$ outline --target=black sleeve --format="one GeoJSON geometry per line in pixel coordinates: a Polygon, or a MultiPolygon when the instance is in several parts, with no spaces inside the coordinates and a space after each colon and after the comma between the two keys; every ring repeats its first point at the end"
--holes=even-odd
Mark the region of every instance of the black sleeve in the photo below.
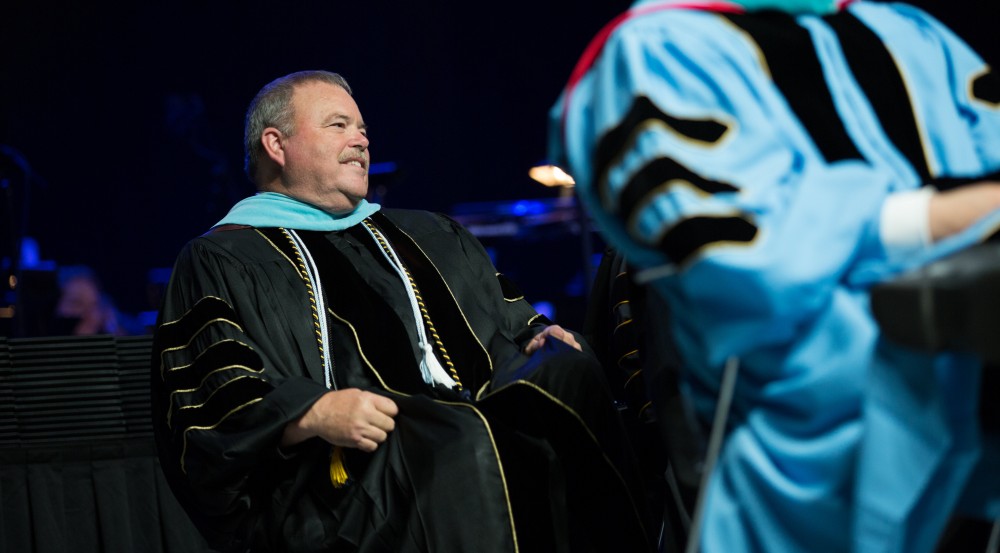
{"type": "Polygon", "coordinates": [[[273,370],[267,348],[257,345],[264,337],[250,335],[245,329],[258,326],[249,321],[254,316],[247,304],[254,282],[242,265],[210,244],[196,240],[187,246],[177,260],[160,315],[160,323],[155,333],[151,376],[154,426],[163,469],[178,499],[212,546],[225,551],[239,547],[252,530],[260,510],[270,508],[257,499],[266,492],[266,473],[288,460],[278,452],[277,446],[286,424],[300,416],[327,389],[321,384],[304,377],[296,377],[273,370]]]}

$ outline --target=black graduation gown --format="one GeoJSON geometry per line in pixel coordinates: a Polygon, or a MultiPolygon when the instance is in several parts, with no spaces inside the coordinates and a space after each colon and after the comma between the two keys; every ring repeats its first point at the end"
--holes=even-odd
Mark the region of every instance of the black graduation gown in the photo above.
{"type": "Polygon", "coordinates": [[[389,396],[400,406],[395,429],[373,454],[345,448],[349,482],[338,489],[330,482],[330,445],[316,438],[284,451],[277,447],[284,428],[327,391],[315,301],[302,271],[303,259],[284,230],[244,228],[212,232],[190,242],[179,255],[165,299],[154,343],[152,385],[154,424],[164,472],[179,500],[212,546],[224,551],[644,551],[649,549],[641,493],[622,428],[596,358],[553,339],[532,357],[521,353],[522,346],[547,323],[494,268],[479,242],[458,224],[443,216],[418,211],[384,210],[368,219],[384,234],[413,277],[438,336],[461,381],[463,393],[425,384],[420,376],[416,325],[403,283],[361,225],[333,233],[298,231],[317,264],[326,302],[334,386],[360,388],[389,396]]]}

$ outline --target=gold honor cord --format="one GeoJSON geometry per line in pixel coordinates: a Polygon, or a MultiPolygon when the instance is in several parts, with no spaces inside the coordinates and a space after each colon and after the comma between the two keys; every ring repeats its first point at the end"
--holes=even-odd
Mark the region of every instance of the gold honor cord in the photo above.
{"type": "Polygon", "coordinates": [[[612,332],[612,334],[614,334],[619,330],[626,326],[627,325],[632,323],[634,321],[631,319],[627,319],[618,324],[612,332]]]}
{"type": "Polygon", "coordinates": [[[448,291],[453,302],[461,315],[466,327],[475,340],[484,354],[489,364],[489,368],[491,375],[493,372],[492,358],[480,340],[478,336],[472,328],[453,291],[441,272],[433,262],[430,257],[421,247],[405,230],[397,228],[403,235],[407,237],[420,252],[429,262],[448,291]]]}
{"type": "Polygon", "coordinates": [[[652,402],[651,401],[647,401],[639,410],[637,414],[637,417],[641,419],[642,416],[645,411],[652,406],[652,402]]]}
{"type": "Polygon", "coordinates": [[[293,249],[296,258],[295,265],[300,277],[303,281],[306,288],[309,301],[313,324],[320,356],[324,361],[324,371],[331,380],[327,383],[328,389],[332,385],[332,375],[329,374],[330,368],[327,363],[327,357],[324,339],[323,329],[320,318],[320,310],[318,309],[317,294],[322,292],[314,289],[309,269],[303,259],[299,246],[299,241],[287,229],[281,229],[293,249]]]}
{"type": "MultiPolygon", "coordinates": [[[[341,446],[334,446],[331,452],[329,471],[329,475],[332,485],[336,488],[340,488],[347,484],[349,477],[346,467],[343,450],[341,446]]],[[[349,322],[333,312],[331,308],[327,307],[327,313],[346,325],[351,331],[354,337],[356,347],[365,365],[369,368],[379,381],[383,388],[393,393],[405,396],[405,395],[389,387],[365,355],[360,343],[356,329],[349,322]]]]}
{"type": "MultiPolygon", "coordinates": [[[[400,267],[406,277],[416,299],[420,312],[430,334],[442,355],[451,377],[456,383],[457,391],[462,392],[464,388],[458,375],[457,370],[448,353],[431,319],[418,287],[410,272],[400,261],[400,267]]],[[[380,246],[392,260],[394,256],[385,238],[379,230],[367,219],[363,221],[370,231],[376,238],[380,246]]]]}
{"type": "MultiPolygon", "coordinates": [[[[624,354],[617,360],[616,364],[619,368],[623,368],[622,363],[628,358],[639,353],[639,349],[634,349],[624,354]]],[[[641,372],[641,368],[640,370],[637,372],[641,372]]],[[[627,387],[627,381],[626,384],[627,387]]]]}
{"type": "MultiPolygon", "coordinates": [[[[282,232],[288,240],[294,252],[296,260],[294,264],[306,287],[309,300],[314,329],[328,389],[337,389],[333,373],[333,362],[327,346],[328,334],[326,315],[326,308],[323,301],[321,284],[318,270],[307,247],[295,231],[282,228],[282,232]]],[[[348,483],[350,476],[347,470],[342,446],[334,445],[331,451],[329,467],[329,475],[331,483],[337,489],[341,488],[348,483]]]]}

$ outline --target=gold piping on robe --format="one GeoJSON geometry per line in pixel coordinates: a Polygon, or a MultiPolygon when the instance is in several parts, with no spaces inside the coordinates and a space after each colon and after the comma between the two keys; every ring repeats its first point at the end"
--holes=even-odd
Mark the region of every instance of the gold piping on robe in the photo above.
{"type": "Polygon", "coordinates": [[[193,426],[189,427],[183,431],[183,443],[180,458],[180,466],[182,473],[187,474],[186,469],[186,459],[187,441],[188,433],[193,430],[210,430],[215,428],[223,422],[230,416],[248,406],[263,400],[263,398],[257,398],[241,405],[233,409],[227,413],[218,421],[214,424],[209,426],[193,426]]]}
{"type": "MultiPolygon", "coordinates": [[[[196,388],[174,390],[169,394],[167,416],[167,424],[168,428],[172,428],[172,417],[174,405],[174,396],[177,394],[194,392],[201,389],[208,377],[219,372],[235,368],[242,368],[252,372],[260,374],[263,370],[257,371],[242,365],[230,365],[228,366],[219,368],[207,373],[196,388]]],[[[246,375],[233,378],[222,383],[216,389],[209,393],[208,397],[201,403],[181,406],[177,410],[200,408],[209,402],[216,393],[225,386],[235,381],[247,378],[253,378],[264,382],[271,383],[265,379],[256,376],[246,375]]]]}
{"type": "MultiPolygon", "coordinates": [[[[602,457],[604,461],[618,479],[624,489],[628,491],[628,486],[624,478],[618,470],[614,463],[610,460],[594,434],[583,419],[576,411],[541,387],[531,382],[523,380],[515,380],[488,394],[487,397],[495,394],[501,391],[518,385],[525,386],[536,391],[563,409],[576,419],[582,428],[601,452],[602,457]]],[[[639,510],[631,493],[625,493],[629,498],[629,502],[633,509],[633,512],[641,528],[644,527],[639,510]]]]}
{"type": "Polygon", "coordinates": [[[217,300],[221,302],[232,310],[232,306],[225,300],[217,296],[205,296],[200,299],[190,308],[186,312],[176,319],[172,321],[161,323],[160,328],[176,324],[192,313],[202,302],[210,300],[217,300]]]}
{"type": "Polygon", "coordinates": [[[453,301],[467,328],[483,352],[488,362],[488,367],[492,375],[494,371],[492,359],[487,350],[480,341],[478,336],[473,330],[461,306],[450,287],[447,281],[431,258],[422,248],[405,230],[397,227],[399,231],[408,238],[428,261],[449,293],[453,301]]]}

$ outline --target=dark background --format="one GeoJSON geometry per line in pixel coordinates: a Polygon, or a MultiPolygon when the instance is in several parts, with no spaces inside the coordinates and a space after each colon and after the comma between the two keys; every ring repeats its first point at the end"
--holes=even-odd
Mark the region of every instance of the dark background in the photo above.
{"type": "MultiPolygon", "coordinates": [[[[349,81],[370,129],[372,162],[391,161],[398,167],[394,173],[373,177],[373,184],[387,187],[384,205],[450,212],[461,203],[555,198],[556,192],[530,181],[526,170],[546,156],[546,116],[582,49],[601,26],[628,6],[628,2],[521,1],[494,3],[338,2],[334,1],[244,2],[47,3],[18,0],[0,9],[0,145],[27,163],[34,177],[15,194],[30,193],[27,233],[38,241],[42,258],[60,265],[85,264],[94,267],[121,308],[133,312],[150,309],[146,286],[149,269],[169,267],[182,243],[210,228],[234,202],[254,192],[242,173],[242,119],[247,104],[263,83],[295,70],[324,68],[342,73],[349,81]]],[[[998,60],[998,8],[994,0],[972,2],[916,1],[964,36],[995,66],[998,60]]],[[[542,282],[581,251],[570,238],[551,238],[512,244],[498,261],[501,270],[516,273],[532,301],[532,282],[542,282]]]]}

